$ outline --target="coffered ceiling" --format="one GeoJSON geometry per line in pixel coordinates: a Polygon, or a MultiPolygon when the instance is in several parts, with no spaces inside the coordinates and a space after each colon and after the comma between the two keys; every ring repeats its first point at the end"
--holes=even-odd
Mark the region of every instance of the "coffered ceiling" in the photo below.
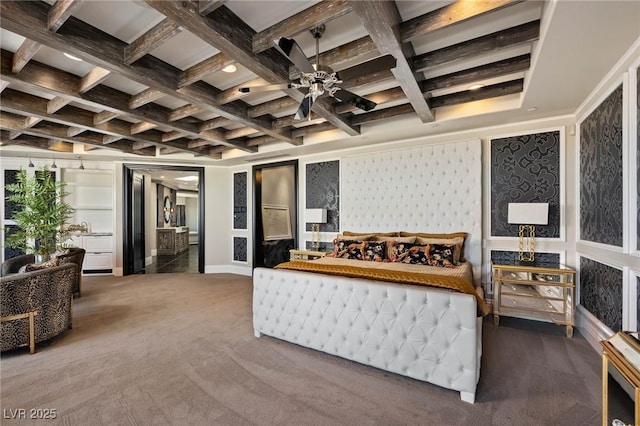
{"type": "Polygon", "coordinates": [[[294,155],[405,138],[475,128],[574,112],[597,83],[640,35],[640,2],[548,2],[509,0],[407,1],[270,1],[60,0],[56,1],[4,1],[0,3],[1,87],[0,119],[2,155],[79,155],[100,158],[123,156],[143,160],[229,165],[283,155],[294,155]],[[315,101],[309,119],[297,120],[293,117],[308,89],[291,89],[252,93],[240,93],[239,88],[299,81],[299,71],[274,45],[274,39],[293,38],[311,61],[315,62],[315,40],[309,30],[323,23],[327,27],[319,43],[319,62],[338,72],[356,71],[339,86],[378,103],[373,110],[365,111],[326,95],[315,101]],[[394,56],[396,67],[368,73],[367,67],[357,66],[384,55],[394,56]],[[236,66],[233,74],[222,71],[228,65],[236,66]],[[63,53],[75,56],[79,61],[67,58],[63,53]]]}

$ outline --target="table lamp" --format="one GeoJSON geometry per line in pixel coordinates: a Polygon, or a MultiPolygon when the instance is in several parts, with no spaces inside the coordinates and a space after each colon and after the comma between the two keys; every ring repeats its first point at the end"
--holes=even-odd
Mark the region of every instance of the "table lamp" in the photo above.
{"type": "Polygon", "coordinates": [[[519,249],[518,260],[523,264],[533,264],[535,260],[534,248],[535,248],[535,225],[548,225],[548,217],[549,203],[508,203],[508,224],[519,224],[519,249]]]}
{"type": "Polygon", "coordinates": [[[312,248],[317,251],[319,249],[320,239],[320,223],[327,223],[327,210],[322,208],[315,208],[311,209],[305,209],[305,220],[307,223],[311,223],[312,239],[312,248]]]}

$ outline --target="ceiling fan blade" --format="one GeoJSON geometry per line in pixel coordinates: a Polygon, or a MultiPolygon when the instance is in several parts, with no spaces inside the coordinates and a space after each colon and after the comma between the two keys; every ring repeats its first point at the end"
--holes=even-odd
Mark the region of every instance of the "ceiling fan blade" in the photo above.
{"type": "Polygon", "coordinates": [[[315,72],[313,66],[295,40],[282,37],[275,41],[275,47],[284,55],[302,72],[311,73],[315,72]]]}
{"type": "Polygon", "coordinates": [[[333,97],[343,102],[351,104],[362,110],[366,111],[370,111],[376,107],[377,103],[355,94],[349,91],[342,89],[340,89],[333,94],[333,97]]]}
{"type": "Polygon", "coordinates": [[[391,55],[385,55],[340,71],[336,73],[339,80],[346,81],[360,77],[364,75],[368,75],[393,68],[396,66],[396,58],[391,55]]]}
{"type": "Polygon", "coordinates": [[[302,101],[294,117],[294,120],[303,120],[308,118],[310,113],[311,108],[315,100],[315,96],[306,96],[302,101]]]}
{"type": "Polygon", "coordinates": [[[257,86],[247,87],[241,87],[237,90],[242,93],[249,93],[270,91],[291,89],[292,88],[298,88],[303,86],[293,83],[288,83],[286,84],[277,84],[257,86]]]}

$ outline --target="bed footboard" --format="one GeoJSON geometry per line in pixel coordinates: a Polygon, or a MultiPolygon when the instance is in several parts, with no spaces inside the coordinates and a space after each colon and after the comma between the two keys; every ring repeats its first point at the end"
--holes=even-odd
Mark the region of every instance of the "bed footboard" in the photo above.
{"type": "Polygon", "coordinates": [[[253,278],[253,317],[254,333],[257,337],[264,334],[378,368],[459,391],[463,401],[473,403],[479,375],[481,351],[481,318],[476,318],[476,302],[473,296],[426,287],[413,286],[302,272],[261,268],[255,268],[253,278]]]}

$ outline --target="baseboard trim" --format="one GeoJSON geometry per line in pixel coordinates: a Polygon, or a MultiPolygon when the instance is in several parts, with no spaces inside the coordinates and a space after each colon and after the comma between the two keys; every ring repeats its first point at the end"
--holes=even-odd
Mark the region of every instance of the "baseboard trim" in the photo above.
{"type": "Polygon", "coordinates": [[[157,256],[157,249],[152,249],[151,251],[151,255],[152,257],[157,256]]]}
{"type": "Polygon", "coordinates": [[[206,265],[205,268],[205,274],[227,273],[232,274],[243,275],[248,276],[252,276],[252,268],[247,266],[225,265],[206,265]]]}
{"type": "Polygon", "coordinates": [[[610,329],[587,310],[579,304],[576,310],[576,328],[578,328],[580,332],[590,344],[598,353],[602,353],[602,348],[600,344],[601,341],[607,339],[613,335],[610,329]]]}
{"type": "Polygon", "coordinates": [[[147,266],[153,263],[153,256],[149,256],[145,258],[145,266],[147,266]]]}

